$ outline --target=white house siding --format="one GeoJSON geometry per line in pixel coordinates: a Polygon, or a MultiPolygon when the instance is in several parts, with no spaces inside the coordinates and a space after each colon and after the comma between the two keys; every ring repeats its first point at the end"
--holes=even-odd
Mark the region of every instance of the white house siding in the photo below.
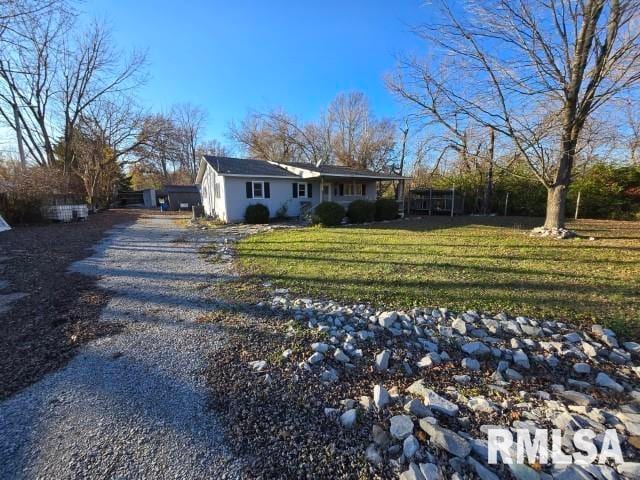
{"type": "MultiPolygon", "coordinates": [[[[243,222],[246,208],[250,204],[260,203],[268,207],[271,217],[275,217],[278,211],[284,204],[287,208],[286,215],[293,217],[300,215],[302,203],[309,203],[312,209],[321,202],[321,183],[319,178],[313,178],[287,179],[265,177],[223,176],[216,173],[214,169],[207,165],[202,180],[201,189],[202,199],[205,215],[214,217],[226,222],[243,222]],[[270,198],[247,198],[246,191],[246,185],[247,181],[257,181],[268,182],[270,186],[270,198]],[[293,183],[300,183],[311,184],[312,197],[293,198],[293,183]],[[220,198],[215,197],[215,184],[219,184],[220,198]]],[[[324,185],[329,185],[329,195],[323,195],[322,201],[333,201],[341,204],[346,208],[352,201],[360,199],[375,201],[377,194],[377,182],[356,179],[355,184],[366,184],[364,196],[353,196],[339,195],[339,183],[355,183],[349,180],[325,178],[324,185]]]]}
{"type": "Polygon", "coordinates": [[[255,177],[251,178],[226,176],[225,181],[226,217],[222,219],[229,222],[238,222],[243,221],[246,208],[252,204],[260,203],[268,207],[271,217],[275,217],[278,211],[284,204],[287,208],[286,216],[299,216],[302,202],[310,203],[313,209],[319,202],[319,184],[318,180],[300,179],[301,180],[255,177]],[[252,181],[268,182],[270,186],[270,198],[247,198],[246,191],[246,183],[252,181]],[[312,183],[312,197],[293,198],[293,183],[312,183]]]}
{"type": "Polygon", "coordinates": [[[226,208],[224,200],[225,196],[225,178],[217,174],[211,167],[207,165],[202,181],[201,190],[202,199],[205,215],[210,216],[224,220],[226,216],[226,208]],[[215,185],[217,184],[220,191],[220,196],[216,199],[215,192],[215,185]]]}

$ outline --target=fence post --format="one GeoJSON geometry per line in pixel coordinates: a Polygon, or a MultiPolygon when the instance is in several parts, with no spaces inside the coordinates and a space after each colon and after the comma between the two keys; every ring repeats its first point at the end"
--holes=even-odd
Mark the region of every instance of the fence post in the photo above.
{"type": "Polygon", "coordinates": [[[455,184],[452,188],[452,192],[451,207],[451,217],[455,216],[454,215],[454,211],[455,195],[455,184]]]}
{"type": "Polygon", "coordinates": [[[576,202],[576,207],[575,212],[574,219],[578,219],[580,203],[581,199],[581,191],[579,191],[578,194],[576,202]]]}
{"type": "Polygon", "coordinates": [[[508,208],[509,192],[506,193],[505,203],[504,212],[504,216],[507,216],[508,208]]]}

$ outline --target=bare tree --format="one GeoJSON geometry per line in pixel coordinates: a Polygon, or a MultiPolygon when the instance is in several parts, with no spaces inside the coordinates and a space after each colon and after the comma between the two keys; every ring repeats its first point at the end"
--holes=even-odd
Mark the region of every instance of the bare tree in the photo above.
{"type": "Polygon", "coordinates": [[[137,157],[137,161],[143,163],[146,168],[152,171],[157,171],[165,182],[169,181],[174,173],[179,170],[182,164],[181,159],[182,149],[180,133],[171,115],[167,114],[156,114],[145,117],[142,133],[144,137],[135,151],[137,157]]]}
{"type": "MultiPolygon", "coordinates": [[[[64,118],[63,133],[64,142],[68,145],[72,143],[76,124],[85,111],[95,103],[111,95],[119,95],[139,85],[142,80],[140,74],[145,62],[145,55],[136,51],[123,60],[123,54],[114,49],[109,30],[103,24],[93,23],[89,29],[80,36],[79,40],[74,42],[67,40],[63,43],[60,85],[61,97],[60,102],[64,118]]],[[[65,169],[73,163],[71,152],[65,152],[63,162],[65,169]]]]}
{"type": "Polygon", "coordinates": [[[145,128],[144,119],[139,109],[126,97],[115,99],[102,99],[92,104],[79,119],[70,148],[64,150],[71,152],[74,160],[71,164],[72,171],[83,183],[88,202],[93,207],[99,199],[107,203],[124,167],[136,161],[132,154],[148,142],[150,133],[145,128]]]}
{"type": "MultiPolygon", "coordinates": [[[[14,20],[9,31],[5,31],[0,50],[0,118],[23,137],[29,156],[37,163],[44,166],[52,166],[58,161],[54,149],[55,139],[61,136],[63,145],[72,145],[78,120],[92,104],[111,95],[117,95],[136,86],[142,78],[139,74],[144,63],[144,55],[133,53],[129,58],[114,50],[108,29],[103,25],[95,23],[80,35],[76,35],[76,14],[63,1],[40,2],[40,6],[49,5],[46,10],[38,10],[31,14],[25,14],[14,20]]],[[[73,160],[71,149],[60,152],[65,172],[69,172],[73,160]]]]}
{"type": "Polygon", "coordinates": [[[223,145],[217,140],[213,139],[214,140],[207,140],[198,144],[197,150],[197,154],[198,158],[202,155],[209,155],[225,157],[230,155],[231,153],[229,149],[223,145]]]}
{"type": "Polygon", "coordinates": [[[251,113],[238,124],[231,123],[229,137],[242,147],[249,156],[265,160],[286,162],[301,161],[305,158],[305,152],[304,144],[300,137],[301,128],[295,119],[284,112],[279,110],[273,110],[266,113],[251,113]]]}
{"type": "Polygon", "coordinates": [[[421,111],[434,113],[427,108],[432,98],[443,99],[442,103],[449,106],[446,115],[457,115],[493,129],[499,134],[509,137],[536,177],[548,190],[545,228],[564,228],[566,195],[586,122],[596,111],[621,93],[636,86],[640,80],[639,3],[635,0],[588,0],[577,2],[570,0],[478,0],[465,9],[454,10],[442,1],[441,16],[415,30],[433,49],[433,58],[423,62],[413,59],[404,59],[396,77],[389,82],[390,89],[421,111]]]}
{"type": "Polygon", "coordinates": [[[625,135],[626,139],[626,145],[628,152],[628,159],[631,164],[640,164],[640,115],[637,108],[637,103],[632,102],[631,99],[627,99],[623,108],[626,119],[626,126],[628,130],[627,134],[625,135]]]}
{"type": "Polygon", "coordinates": [[[182,104],[174,107],[171,114],[176,124],[178,131],[180,141],[182,161],[185,168],[189,173],[191,181],[195,182],[196,176],[198,172],[199,162],[198,151],[206,121],[206,112],[200,107],[190,104],[182,104]]]}
{"type": "Polygon", "coordinates": [[[331,103],[328,110],[329,119],[333,126],[333,150],[336,163],[343,165],[361,168],[369,168],[377,171],[387,169],[396,145],[396,127],[389,119],[378,120],[373,116],[367,98],[360,92],[353,92],[345,94],[339,94],[331,103]]]}
{"type": "Polygon", "coordinates": [[[13,22],[11,29],[4,37],[0,51],[0,116],[8,125],[22,136],[30,157],[41,166],[50,166],[55,163],[54,140],[58,132],[55,119],[57,95],[56,74],[60,66],[60,60],[58,54],[63,36],[71,26],[71,15],[63,8],[53,8],[44,12],[22,15],[13,22]]]}
{"type": "Polygon", "coordinates": [[[240,124],[232,124],[230,128],[230,137],[244,149],[250,156],[267,160],[289,162],[301,162],[319,165],[323,163],[373,169],[377,171],[388,170],[395,158],[396,132],[395,125],[388,119],[376,119],[370,109],[366,97],[360,92],[338,95],[323,114],[315,121],[304,123],[300,122],[294,117],[281,110],[273,110],[266,113],[250,113],[240,124]]]}

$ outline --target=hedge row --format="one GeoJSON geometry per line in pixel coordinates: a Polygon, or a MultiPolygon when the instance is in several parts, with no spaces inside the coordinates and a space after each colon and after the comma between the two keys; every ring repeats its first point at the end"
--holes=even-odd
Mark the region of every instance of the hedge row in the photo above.
{"type": "MultiPolygon", "coordinates": [[[[363,200],[356,200],[350,203],[347,209],[335,202],[323,202],[315,207],[312,217],[312,223],[326,226],[336,226],[341,224],[345,217],[347,218],[350,223],[362,223],[374,221],[392,220],[398,217],[398,205],[396,201],[392,199],[385,198],[379,199],[374,202],[363,200]]],[[[261,204],[257,203],[248,206],[245,211],[245,222],[254,224],[257,223],[268,223],[269,219],[269,211],[267,207],[261,204]]]]}

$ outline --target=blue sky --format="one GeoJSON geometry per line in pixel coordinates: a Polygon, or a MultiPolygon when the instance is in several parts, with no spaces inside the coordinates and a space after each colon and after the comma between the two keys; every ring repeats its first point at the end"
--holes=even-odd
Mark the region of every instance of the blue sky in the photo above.
{"type": "Polygon", "coordinates": [[[385,91],[383,76],[394,69],[395,55],[410,53],[424,54],[423,45],[410,31],[410,27],[424,19],[432,7],[419,0],[385,1],[321,1],[266,0],[260,1],[90,0],[82,6],[87,17],[106,19],[113,29],[114,39],[121,49],[142,49],[148,52],[150,78],[139,94],[144,105],[154,111],[165,111],[174,103],[189,102],[203,106],[209,113],[208,136],[229,144],[225,135],[230,121],[241,119],[249,109],[260,110],[281,107],[302,119],[313,119],[340,91],[361,90],[369,97],[374,112],[379,116],[400,116],[403,108],[385,91]]]}

